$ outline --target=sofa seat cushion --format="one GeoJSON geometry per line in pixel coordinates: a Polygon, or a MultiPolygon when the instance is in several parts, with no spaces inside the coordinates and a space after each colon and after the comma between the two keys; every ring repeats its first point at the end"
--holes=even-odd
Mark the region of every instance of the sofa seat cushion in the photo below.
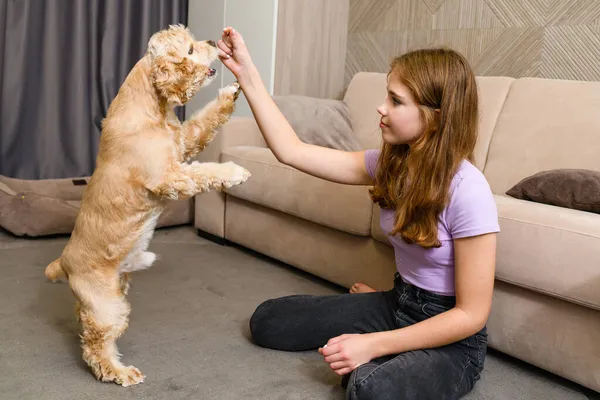
{"type": "Polygon", "coordinates": [[[497,262],[496,277],[500,280],[592,308],[600,310],[600,239],[600,215],[576,210],[511,198],[507,196],[495,195],[498,209],[501,232],[498,237],[497,262]]]}
{"type": "Polygon", "coordinates": [[[248,146],[236,146],[223,149],[221,162],[231,161],[249,170],[252,175],[245,183],[226,189],[227,194],[298,217],[350,233],[369,237],[372,212],[372,204],[366,186],[343,185],[316,178],[279,162],[270,149],[248,146]]]}

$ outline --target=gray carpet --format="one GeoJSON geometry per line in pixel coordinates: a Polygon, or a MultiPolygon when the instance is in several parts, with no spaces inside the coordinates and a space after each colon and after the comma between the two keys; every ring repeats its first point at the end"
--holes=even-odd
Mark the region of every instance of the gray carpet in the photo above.
{"type": "MultiPolygon", "coordinates": [[[[43,268],[61,252],[66,238],[27,240],[0,234],[0,268],[3,278],[0,282],[0,399],[7,399],[194,399],[345,399],[338,378],[316,352],[286,353],[259,348],[249,341],[248,320],[256,305],[268,298],[298,293],[323,294],[342,292],[340,288],[289,267],[236,247],[224,247],[199,238],[191,227],[158,230],[150,248],[162,257],[150,270],[135,273],[129,297],[132,307],[130,326],[118,343],[124,363],[134,365],[148,376],[143,384],[127,388],[96,382],[81,359],[73,310],[73,298],[66,284],[51,284],[44,279],[43,268]]],[[[476,400],[490,399],[598,400],[600,396],[562,379],[498,353],[490,351],[482,379],[467,399],[476,400]]]]}

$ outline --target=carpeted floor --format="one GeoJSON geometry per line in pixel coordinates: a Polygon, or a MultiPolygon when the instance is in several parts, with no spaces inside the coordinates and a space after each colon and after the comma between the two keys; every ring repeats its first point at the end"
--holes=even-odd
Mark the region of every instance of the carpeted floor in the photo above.
{"type": "MultiPolygon", "coordinates": [[[[52,400],[93,399],[345,399],[338,378],[316,352],[286,353],[259,348],[249,341],[248,318],[259,303],[268,298],[298,293],[325,294],[341,292],[340,288],[289,267],[236,247],[224,247],[202,239],[189,227],[158,230],[150,248],[162,257],[150,270],[135,273],[129,297],[132,307],[130,326],[118,343],[124,363],[136,365],[147,377],[143,384],[127,388],[96,382],[81,359],[71,293],[65,284],[53,284],[45,280],[42,269],[60,253],[67,239],[59,238],[31,240],[19,239],[0,233],[0,294],[0,400],[48,399],[52,400]]],[[[538,369],[491,351],[481,380],[467,400],[509,400],[522,399],[571,400],[600,399],[599,395],[538,369]]]]}

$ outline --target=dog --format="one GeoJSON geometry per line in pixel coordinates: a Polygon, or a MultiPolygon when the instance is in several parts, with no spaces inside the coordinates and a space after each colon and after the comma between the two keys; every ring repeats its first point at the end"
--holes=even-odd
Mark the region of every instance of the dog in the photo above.
{"type": "Polygon", "coordinates": [[[240,88],[237,82],[220,89],[217,97],[182,124],[174,113],[174,107],[186,104],[200,88],[210,84],[217,72],[209,66],[218,58],[218,49],[213,41],[197,41],[184,25],[172,25],[150,37],[146,53],[130,72],[111,103],[106,117],[102,122],[102,131],[95,169],[85,190],[72,233],[60,257],[45,268],[45,277],[52,281],[67,279],[76,301],[76,314],[81,330],[82,357],[98,380],[128,386],[143,382],[145,377],[136,367],[123,365],[115,342],[127,328],[131,307],[125,297],[130,285],[130,273],[148,268],[154,263],[157,255],[146,250],[153,235],[157,220],[169,201],[185,199],[210,190],[221,190],[244,182],[251,176],[247,170],[233,163],[202,163],[190,160],[205,148],[214,138],[218,127],[226,123],[233,112],[240,88]]]}

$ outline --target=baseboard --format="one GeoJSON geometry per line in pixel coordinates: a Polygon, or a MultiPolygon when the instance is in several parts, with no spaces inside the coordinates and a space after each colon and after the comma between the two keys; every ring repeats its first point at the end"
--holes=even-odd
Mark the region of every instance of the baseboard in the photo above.
{"type": "Polygon", "coordinates": [[[231,242],[225,238],[206,232],[200,229],[197,229],[197,235],[207,240],[211,241],[215,243],[223,246],[227,246],[231,245],[231,242]]]}

